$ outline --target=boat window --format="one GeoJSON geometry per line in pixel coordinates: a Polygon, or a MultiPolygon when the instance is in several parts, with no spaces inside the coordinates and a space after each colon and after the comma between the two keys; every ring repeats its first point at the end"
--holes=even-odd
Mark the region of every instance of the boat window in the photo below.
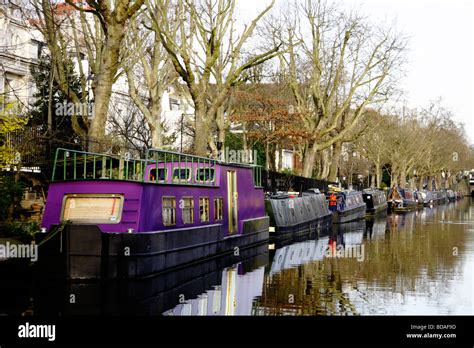
{"type": "Polygon", "coordinates": [[[183,197],[180,202],[180,206],[182,211],[182,216],[183,224],[193,224],[194,222],[194,201],[193,197],[183,197]]]}
{"type": "Polygon", "coordinates": [[[217,221],[223,220],[223,198],[221,197],[219,197],[214,199],[214,220],[217,221]]]}
{"type": "Polygon", "coordinates": [[[173,171],[173,181],[182,181],[180,180],[189,181],[191,178],[191,172],[190,168],[174,168],[173,171]]]}
{"type": "Polygon", "coordinates": [[[66,195],[63,202],[62,221],[71,221],[75,223],[115,224],[119,223],[121,219],[122,210],[124,199],[123,195],[113,194],[107,194],[103,195],[97,194],[75,194],[71,195],[66,195]]]}
{"type": "Polygon", "coordinates": [[[200,221],[203,222],[208,222],[210,218],[209,205],[209,198],[207,197],[201,197],[199,198],[200,206],[200,221]]]}
{"type": "MultiPolygon", "coordinates": [[[[167,177],[167,169],[165,168],[158,168],[158,181],[165,181],[167,177]]],[[[156,168],[150,170],[149,181],[152,182],[156,182],[157,178],[156,177],[156,172],[157,172],[156,168]]]]}
{"type": "Polygon", "coordinates": [[[171,226],[176,224],[176,201],[175,197],[165,197],[165,195],[162,199],[162,217],[163,225],[166,226],[171,226]]]}
{"type": "Polygon", "coordinates": [[[196,180],[201,182],[208,181],[214,181],[215,175],[214,169],[212,168],[198,168],[196,172],[196,180]]]}

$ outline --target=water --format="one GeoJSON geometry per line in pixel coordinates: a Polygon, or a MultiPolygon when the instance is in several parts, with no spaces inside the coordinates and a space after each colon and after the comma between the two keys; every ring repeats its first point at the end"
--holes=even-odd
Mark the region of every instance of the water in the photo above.
{"type": "Polygon", "coordinates": [[[461,201],[398,215],[390,215],[380,219],[341,224],[308,239],[289,240],[242,251],[239,257],[229,256],[140,281],[123,283],[119,281],[102,284],[55,284],[45,283],[31,288],[29,283],[1,288],[0,315],[113,315],[350,315],[473,315],[474,231],[474,202],[470,197],[461,201]]]}

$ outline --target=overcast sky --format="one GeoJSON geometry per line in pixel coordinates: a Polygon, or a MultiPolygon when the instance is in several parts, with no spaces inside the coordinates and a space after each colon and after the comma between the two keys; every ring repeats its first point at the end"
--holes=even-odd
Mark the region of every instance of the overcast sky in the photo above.
{"type": "MultiPolygon", "coordinates": [[[[426,106],[430,101],[441,97],[444,105],[453,112],[456,120],[464,123],[466,132],[470,140],[474,145],[474,58],[473,54],[474,38],[474,5],[472,0],[337,0],[345,6],[352,8],[357,7],[372,20],[376,22],[396,23],[397,28],[410,37],[410,43],[407,55],[406,77],[402,81],[401,88],[406,91],[406,99],[410,107],[426,106]]],[[[242,16],[250,19],[255,16],[255,6],[261,9],[264,5],[260,0],[238,0],[242,16]]]]}
{"type": "Polygon", "coordinates": [[[403,82],[402,88],[406,90],[408,102],[412,106],[420,106],[428,104],[430,100],[442,97],[445,106],[451,110],[457,120],[464,123],[466,132],[470,140],[474,145],[474,48],[474,8],[472,0],[347,0],[343,2],[352,4],[356,3],[360,5],[361,9],[371,17],[389,20],[395,18],[399,28],[410,36],[410,49],[408,53],[407,75],[403,82]]]}

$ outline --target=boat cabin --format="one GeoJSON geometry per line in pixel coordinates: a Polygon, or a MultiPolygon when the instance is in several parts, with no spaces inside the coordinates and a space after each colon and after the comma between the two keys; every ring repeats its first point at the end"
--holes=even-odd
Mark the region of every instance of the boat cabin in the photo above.
{"type": "Polygon", "coordinates": [[[118,156],[89,153],[58,148],[54,164],[52,182],[50,186],[43,222],[43,226],[49,229],[51,225],[69,221],[75,224],[96,224],[102,232],[145,232],[221,224],[228,235],[241,233],[243,221],[265,216],[263,188],[261,186],[261,167],[253,165],[221,162],[214,159],[160,150],[148,150],[146,159],[129,159],[118,156]]]}

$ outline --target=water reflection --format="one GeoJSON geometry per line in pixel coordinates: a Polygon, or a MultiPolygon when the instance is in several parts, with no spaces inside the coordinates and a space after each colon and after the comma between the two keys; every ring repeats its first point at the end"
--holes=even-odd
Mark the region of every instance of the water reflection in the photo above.
{"type": "Polygon", "coordinates": [[[380,314],[473,314],[472,283],[474,244],[473,207],[469,198],[462,201],[408,213],[390,215],[386,219],[363,222],[358,225],[332,229],[330,236],[311,241],[301,242],[276,250],[270,271],[266,278],[264,295],[255,300],[256,313],[264,315],[337,315],[380,314]],[[364,246],[365,256],[363,261],[352,258],[342,258],[326,257],[324,246],[332,243],[348,245],[359,244],[364,246]],[[312,254],[318,256],[307,259],[298,256],[311,249],[319,251],[312,254]]]}
{"type": "Polygon", "coordinates": [[[252,299],[261,295],[264,277],[264,268],[268,261],[268,246],[266,245],[241,250],[239,257],[229,256],[203,262],[173,271],[142,279],[109,281],[105,283],[84,283],[52,284],[47,281],[39,281],[34,288],[34,314],[43,317],[88,315],[125,316],[188,315],[250,315],[252,308],[252,299]]]}
{"type": "MultiPolygon", "coordinates": [[[[406,213],[342,224],[292,240],[278,240],[269,252],[268,245],[242,250],[239,257],[231,256],[208,261],[156,276],[132,281],[126,280],[104,283],[91,283],[53,284],[43,279],[37,279],[32,293],[28,282],[1,281],[0,315],[33,315],[44,317],[88,315],[130,316],[157,315],[295,315],[446,314],[474,314],[473,302],[474,244],[474,206],[471,198],[460,201],[406,213]]],[[[5,281],[6,274],[0,272],[5,281]]]]}

